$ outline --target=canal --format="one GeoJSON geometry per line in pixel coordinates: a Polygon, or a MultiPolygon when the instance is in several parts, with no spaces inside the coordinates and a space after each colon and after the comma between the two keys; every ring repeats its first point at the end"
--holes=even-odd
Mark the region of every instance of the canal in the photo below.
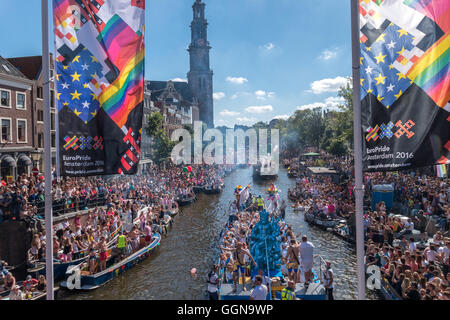
{"type": "MultiPolygon", "coordinates": [[[[252,194],[265,194],[271,182],[259,182],[253,181],[251,168],[237,169],[225,178],[225,191],[219,195],[211,195],[199,194],[196,202],[192,206],[182,207],[182,211],[174,219],[174,223],[167,236],[163,236],[160,247],[146,260],[104,286],[94,291],[73,294],[68,292],[61,292],[57,298],[71,300],[203,300],[207,298],[205,278],[213,263],[217,262],[218,252],[217,246],[220,233],[228,219],[230,202],[234,200],[233,190],[239,184],[244,186],[251,184],[252,194]],[[198,277],[194,280],[189,273],[192,268],[196,268],[198,277]]],[[[289,204],[286,213],[286,221],[293,226],[294,232],[307,235],[309,240],[314,244],[316,253],[333,262],[332,267],[335,273],[335,284],[334,295],[336,299],[357,299],[356,249],[349,244],[333,234],[309,225],[305,222],[302,213],[294,213],[287,198],[287,190],[295,184],[295,179],[288,179],[286,170],[281,169],[276,183],[282,197],[289,204]]],[[[368,291],[367,299],[373,299],[378,298],[368,291]]]]}

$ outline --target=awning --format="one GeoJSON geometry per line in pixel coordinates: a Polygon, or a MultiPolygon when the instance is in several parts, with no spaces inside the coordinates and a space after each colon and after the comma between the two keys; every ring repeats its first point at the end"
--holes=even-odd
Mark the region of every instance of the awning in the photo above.
{"type": "Polygon", "coordinates": [[[1,159],[1,167],[11,168],[12,167],[16,167],[16,162],[13,157],[9,156],[6,156],[1,159]]]}
{"type": "Polygon", "coordinates": [[[17,165],[20,166],[27,166],[27,167],[32,165],[32,161],[29,157],[25,155],[21,155],[18,159],[17,161],[17,165]]]}

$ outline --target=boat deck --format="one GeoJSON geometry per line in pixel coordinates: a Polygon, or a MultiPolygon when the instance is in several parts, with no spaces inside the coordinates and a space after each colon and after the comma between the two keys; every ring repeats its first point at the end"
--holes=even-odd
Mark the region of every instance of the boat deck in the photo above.
{"type": "MultiPolygon", "coordinates": [[[[297,297],[302,300],[326,300],[325,289],[322,284],[318,283],[311,283],[306,289],[304,283],[297,283],[295,292],[297,297]]],[[[245,286],[247,290],[243,292],[243,284],[238,284],[235,293],[234,290],[234,284],[222,284],[220,291],[220,300],[250,300],[250,296],[253,288],[251,284],[247,283],[245,286]]],[[[272,290],[276,300],[281,300],[281,295],[280,291],[272,290]]]]}

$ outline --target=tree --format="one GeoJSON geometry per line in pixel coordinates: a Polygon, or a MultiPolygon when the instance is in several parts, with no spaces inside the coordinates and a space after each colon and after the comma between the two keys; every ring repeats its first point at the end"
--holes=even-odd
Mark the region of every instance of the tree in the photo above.
{"type": "Polygon", "coordinates": [[[158,112],[154,112],[148,116],[147,121],[148,125],[146,129],[148,134],[152,139],[152,159],[155,163],[159,164],[166,159],[170,157],[172,149],[176,144],[176,142],[172,142],[165,132],[163,125],[163,118],[162,114],[158,112]]]}

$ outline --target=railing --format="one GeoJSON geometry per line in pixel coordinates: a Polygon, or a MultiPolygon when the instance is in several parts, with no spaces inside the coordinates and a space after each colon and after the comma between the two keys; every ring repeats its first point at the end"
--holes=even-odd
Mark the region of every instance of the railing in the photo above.
{"type": "MultiPolygon", "coordinates": [[[[53,199],[52,204],[53,215],[57,216],[65,214],[94,208],[106,205],[107,197],[106,199],[106,194],[102,194],[103,195],[73,197],[57,199],[53,199]]],[[[36,200],[28,203],[37,208],[37,214],[43,217],[45,209],[45,200],[36,200]]]]}

